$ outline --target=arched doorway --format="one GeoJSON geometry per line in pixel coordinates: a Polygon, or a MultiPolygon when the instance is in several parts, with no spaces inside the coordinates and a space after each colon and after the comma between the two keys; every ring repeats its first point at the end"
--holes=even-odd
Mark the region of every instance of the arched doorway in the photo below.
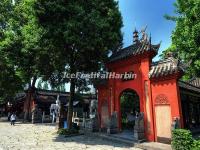
{"type": "Polygon", "coordinates": [[[140,111],[140,102],[138,94],[133,90],[131,89],[127,89],[123,91],[122,92],[120,95],[120,101],[121,117],[121,124],[122,130],[133,130],[135,122],[135,119],[138,114],[140,111]]]}

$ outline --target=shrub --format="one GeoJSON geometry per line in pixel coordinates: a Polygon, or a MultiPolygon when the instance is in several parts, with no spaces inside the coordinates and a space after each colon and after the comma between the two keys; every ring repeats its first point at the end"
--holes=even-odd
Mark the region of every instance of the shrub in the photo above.
{"type": "Polygon", "coordinates": [[[76,129],[65,129],[61,128],[63,129],[59,129],[57,133],[61,135],[70,135],[79,133],[80,132],[76,129]]]}
{"type": "Polygon", "coordinates": [[[176,129],[172,131],[172,148],[175,150],[193,150],[193,140],[191,132],[187,130],[183,129],[176,129]]]}
{"type": "Polygon", "coordinates": [[[200,140],[195,140],[194,139],[193,144],[192,150],[200,150],[200,140]]]}

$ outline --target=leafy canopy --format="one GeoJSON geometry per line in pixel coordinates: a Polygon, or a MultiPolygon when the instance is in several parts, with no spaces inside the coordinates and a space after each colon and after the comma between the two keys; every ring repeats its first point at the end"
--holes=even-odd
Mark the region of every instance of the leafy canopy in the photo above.
{"type": "Polygon", "coordinates": [[[16,69],[16,65],[13,63],[12,59],[9,59],[7,52],[7,51],[13,45],[9,45],[8,43],[12,43],[12,39],[8,39],[6,38],[10,33],[9,31],[8,33],[9,24],[9,20],[13,15],[13,11],[14,7],[10,0],[2,0],[0,4],[0,102],[11,100],[13,99],[11,99],[15,94],[15,93],[21,90],[23,90],[23,81],[20,76],[20,72],[16,69]],[[5,49],[6,46],[8,49],[5,49]]]}
{"type": "MultiPolygon", "coordinates": [[[[107,58],[110,49],[112,51],[116,50],[121,44],[122,40],[122,36],[121,32],[122,22],[121,15],[119,11],[117,2],[113,0],[67,0],[54,0],[56,1],[48,0],[37,0],[35,3],[35,10],[40,24],[46,31],[42,39],[44,47],[48,48],[50,52],[55,52],[57,56],[54,56],[56,72],[49,78],[54,81],[61,75],[62,77],[62,72],[69,73],[84,72],[88,72],[95,71],[99,70],[101,65],[107,58]]],[[[73,101],[75,97],[75,87],[79,85],[80,82],[76,79],[70,78],[65,82],[70,82],[70,96],[68,112],[68,124],[69,128],[71,127],[72,107],[73,101]]]]}
{"type": "Polygon", "coordinates": [[[167,16],[167,19],[170,19],[175,21],[176,23],[176,27],[172,34],[172,46],[166,51],[171,51],[176,53],[177,57],[179,58],[186,63],[191,62],[187,72],[187,77],[190,78],[195,76],[199,77],[200,75],[200,8],[200,0],[177,0],[175,4],[177,16],[173,17],[167,16]]]}

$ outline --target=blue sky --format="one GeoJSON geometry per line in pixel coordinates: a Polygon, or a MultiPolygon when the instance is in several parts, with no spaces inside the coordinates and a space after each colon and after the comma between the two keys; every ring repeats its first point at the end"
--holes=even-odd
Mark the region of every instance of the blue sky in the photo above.
{"type": "Polygon", "coordinates": [[[155,58],[154,60],[158,60],[159,59],[158,55],[164,50],[169,47],[171,43],[171,39],[170,37],[172,32],[175,27],[175,23],[171,21],[165,19],[164,16],[166,14],[172,15],[174,14],[174,10],[175,8],[173,4],[176,0],[118,0],[119,2],[119,8],[122,14],[124,27],[123,26],[122,30],[124,37],[124,47],[132,44],[133,38],[132,38],[135,27],[139,30],[143,29],[147,24],[147,33],[151,33],[152,37],[152,42],[153,44],[157,44],[161,41],[162,41],[159,53],[155,58]]]}

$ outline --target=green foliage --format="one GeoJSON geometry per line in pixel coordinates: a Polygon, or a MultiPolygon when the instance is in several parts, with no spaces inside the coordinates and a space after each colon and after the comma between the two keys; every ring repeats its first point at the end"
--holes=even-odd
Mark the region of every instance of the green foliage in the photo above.
{"type": "Polygon", "coordinates": [[[200,141],[198,140],[194,140],[192,137],[192,135],[190,131],[189,130],[181,129],[176,129],[172,131],[172,148],[175,150],[199,150],[200,148],[200,141]]]}
{"type": "Polygon", "coordinates": [[[52,90],[63,92],[66,92],[65,84],[62,83],[53,87],[52,88],[51,86],[52,90]]]}
{"type": "Polygon", "coordinates": [[[75,100],[78,101],[83,102],[84,98],[83,97],[80,93],[75,93],[75,100]]]}
{"type": "Polygon", "coordinates": [[[114,0],[92,0],[94,1],[78,0],[69,1],[63,0],[56,1],[48,0],[16,0],[14,6],[10,0],[2,0],[0,6],[0,53],[2,57],[7,59],[5,62],[11,64],[11,71],[9,73],[13,72],[25,83],[29,83],[29,86],[33,87],[35,82],[33,82],[31,86],[31,80],[35,81],[39,76],[45,81],[50,80],[50,84],[71,82],[70,94],[70,103],[68,112],[72,114],[72,103],[75,93],[75,87],[82,87],[78,90],[83,90],[84,84],[80,84],[78,80],[70,78],[63,78],[64,73],[89,72],[99,70],[100,66],[107,58],[109,51],[115,51],[121,46],[122,40],[121,28],[122,26],[122,20],[121,15],[118,9],[118,3],[114,0]]]}
{"type": "Polygon", "coordinates": [[[139,98],[137,94],[132,91],[124,91],[121,97],[120,98],[121,111],[122,115],[122,127],[128,129],[126,128],[132,129],[134,126],[134,121],[131,122],[127,120],[127,115],[131,113],[131,115],[135,115],[136,110],[138,113],[140,110],[139,102],[139,98]]]}
{"type": "Polygon", "coordinates": [[[10,0],[2,0],[0,4],[0,101],[2,102],[9,99],[10,100],[15,94],[17,92],[23,89],[23,81],[20,76],[20,72],[16,69],[16,67],[8,57],[7,52],[2,50],[7,43],[11,42],[11,40],[5,40],[5,38],[6,34],[10,34],[5,30],[8,28],[8,21],[11,16],[13,16],[13,10],[14,6],[12,5],[10,0]]]}
{"type": "Polygon", "coordinates": [[[38,89],[42,89],[42,80],[39,80],[37,86],[38,89]]]}
{"type": "Polygon", "coordinates": [[[70,135],[77,134],[80,132],[76,129],[65,129],[61,128],[63,129],[59,129],[57,133],[61,135],[70,135]]]}
{"type": "Polygon", "coordinates": [[[87,92],[90,91],[90,88],[88,87],[91,83],[92,82],[88,79],[83,79],[79,78],[78,80],[77,78],[76,85],[77,89],[77,93],[83,92],[87,92]]]}
{"type": "Polygon", "coordinates": [[[16,75],[14,70],[15,69],[9,66],[3,65],[5,66],[0,66],[0,71],[1,69],[0,76],[0,98],[2,101],[11,100],[13,96],[15,96],[16,93],[23,90],[23,86],[21,85],[23,85],[22,81],[19,76],[16,75]]]}
{"type": "Polygon", "coordinates": [[[194,140],[193,142],[193,146],[192,150],[200,150],[200,140],[194,140]]]}
{"type": "Polygon", "coordinates": [[[177,50],[176,51],[176,46],[175,45],[171,45],[171,46],[161,53],[161,56],[160,54],[161,59],[164,59],[170,51],[171,52],[172,52],[174,57],[178,57],[177,50]]]}
{"type": "Polygon", "coordinates": [[[3,0],[3,3],[1,3],[0,7],[4,8],[0,15],[7,16],[0,20],[0,22],[2,30],[0,30],[1,35],[0,42],[0,51],[4,57],[8,59],[10,64],[11,64],[15,67],[14,71],[18,73],[23,81],[31,86],[36,86],[31,84],[31,80],[34,78],[41,77],[48,78],[54,71],[53,67],[54,61],[50,58],[57,55],[54,53],[50,53],[48,48],[42,46],[44,41],[41,40],[45,33],[45,29],[39,23],[33,6],[37,0],[19,0],[15,1],[15,5],[11,5],[11,0],[3,0]]]}
{"type": "Polygon", "coordinates": [[[70,82],[70,96],[68,114],[68,122],[70,128],[71,126],[72,108],[72,104],[74,99],[75,91],[75,87],[79,87],[79,80],[77,83],[77,79],[72,78],[66,79],[62,79],[63,72],[73,74],[77,72],[82,72],[86,73],[99,70],[100,66],[106,60],[110,50],[114,51],[118,49],[122,42],[122,33],[121,35],[122,20],[121,15],[119,11],[117,2],[114,0],[95,0],[91,1],[83,0],[75,0],[71,1],[61,0],[57,1],[47,0],[46,1],[40,0],[36,0],[35,3],[34,8],[40,25],[45,28],[45,32],[42,38],[42,46],[50,50],[49,53],[52,53],[54,64],[56,71],[50,76],[51,82],[55,82],[59,81],[66,82],[70,82]]]}
{"type": "Polygon", "coordinates": [[[55,52],[48,47],[44,47],[45,40],[41,40],[47,30],[39,24],[34,7],[37,0],[15,0],[15,3],[13,5],[11,0],[1,0],[0,7],[0,70],[1,68],[0,77],[0,97],[11,97],[18,91],[23,89],[24,84],[29,84],[29,87],[35,87],[35,82],[30,83],[40,77],[48,80],[55,70],[54,64],[54,58],[58,58],[55,52]]]}
{"type": "Polygon", "coordinates": [[[120,29],[122,25],[121,16],[118,9],[117,4],[114,0],[95,0],[93,1],[77,0],[65,2],[64,0],[58,1],[53,1],[49,0],[45,1],[41,0],[38,0],[35,6],[38,18],[40,23],[47,31],[44,36],[45,40],[44,44],[48,45],[51,49],[59,54],[59,58],[57,61],[58,64],[64,64],[60,61],[65,61],[64,65],[59,65],[58,67],[63,69],[67,66],[66,72],[74,73],[77,71],[81,71],[85,72],[92,71],[96,71],[99,67],[99,63],[106,59],[109,52],[108,50],[116,50],[121,43],[122,37],[120,29]]]}
{"type": "Polygon", "coordinates": [[[48,82],[44,82],[42,89],[47,90],[49,90],[48,82]]]}
{"type": "Polygon", "coordinates": [[[178,58],[186,63],[186,64],[192,60],[192,61],[187,71],[187,78],[190,78],[194,76],[200,77],[200,26],[200,0],[177,0],[175,4],[177,16],[175,17],[167,17],[167,19],[170,19],[176,21],[176,27],[172,34],[172,47],[174,48],[169,51],[176,51],[177,55],[178,58]]]}

